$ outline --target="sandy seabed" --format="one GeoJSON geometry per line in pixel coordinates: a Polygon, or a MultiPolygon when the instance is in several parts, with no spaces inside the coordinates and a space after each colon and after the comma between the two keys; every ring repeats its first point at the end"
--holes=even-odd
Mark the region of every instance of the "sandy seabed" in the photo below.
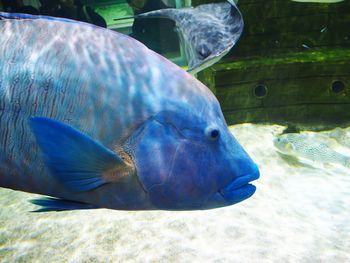
{"type": "Polygon", "coordinates": [[[0,188],[0,262],[218,262],[248,263],[281,262],[332,262],[341,263],[350,262],[350,170],[336,166],[315,167],[288,161],[276,152],[272,142],[273,138],[284,129],[280,126],[242,124],[231,128],[234,135],[260,167],[261,177],[255,184],[258,190],[253,197],[241,203],[229,207],[205,211],[178,212],[158,211],[127,212],[102,209],[85,211],[38,213],[29,213],[36,207],[26,201],[39,196],[0,188]]]}

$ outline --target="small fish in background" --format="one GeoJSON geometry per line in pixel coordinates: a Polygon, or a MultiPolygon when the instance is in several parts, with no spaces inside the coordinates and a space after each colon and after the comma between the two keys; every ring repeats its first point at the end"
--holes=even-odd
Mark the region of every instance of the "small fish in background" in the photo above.
{"type": "Polygon", "coordinates": [[[4,13],[0,14],[0,187],[46,195],[51,198],[36,199],[32,202],[43,207],[38,211],[55,211],[100,208],[131,210],[187,210],[210,209],[231,205],[242,201],[252,196],[256,189],[250,182],[259,178],[259,170],[257,166],[229,131],[218,101],[210,90],[195,78],[165,58],[152,51],[131,37],[89,24],[61,18],[4,13]]]}
{"type": "Polygon", "coordinates": [[[234,1],[230,0],[222,3],[205,4],[192,8],[173,9],[173,8],[158,10],[145,13],[135,16],[139,18],[146,18],[159,17],[172,19],[176,22],[177,30],[179,34],[180,40],[185,45],[185,51],[188,62],[189,72],[194,74],[214,64],[230,51],[232,47],[236,44],[242,33],[244,25],[242,14],[237,7],[234,1]]]}
{"type": "Polygon", "coordinates": [[[344,155],[333,149],[338,147],[336,142],[328,137],[323,135],[309,132],[311,133],[294,133],[284,134],[277,136],[274,140],[274,145],[280,153],[298,158],[304,158],[310,160],[314,162],[325,163],[333,163],[340,164],[350,169],[350,156],[344,155]]]}
{"type": "Polygon", "coordinates": [[[338,127],[334,129],[329,131],[323,132],[323,134],[327,135],[331,138],[335,139],[340,145],[350,148],[350,127],[343,129],[338,127]]]}

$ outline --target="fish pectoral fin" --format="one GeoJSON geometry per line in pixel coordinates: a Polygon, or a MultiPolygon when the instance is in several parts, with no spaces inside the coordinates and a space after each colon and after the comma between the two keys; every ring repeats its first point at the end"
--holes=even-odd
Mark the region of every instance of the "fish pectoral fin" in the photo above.
{"type": "Polygon", "coordinates": [[[120,174],[118,177],[118,172],[124,175],[131,169],[131,166],[126,164],[121,157],[114,152],[108,149],[98,142],[74,128],[58,121],[47,118],[39,117],[30,118],[30,126],[35,136],[37,142],[42,152],[45,163],[52,175],[56,178],[72,191],[76,192],[80,192],[92,190],[106,183],[117,182],[120,178],[120,174]]]}
{"type": "Polygon", "coordinates": [[[38,209],[31,212],[40,212],[61,211],[75,210],[90,209],[94,209],[99,208],[93,205],[74,201],[55,198],[45,197],[46,198],[42,198],[30,200],[31,203],[42,207],[38,209]]]}

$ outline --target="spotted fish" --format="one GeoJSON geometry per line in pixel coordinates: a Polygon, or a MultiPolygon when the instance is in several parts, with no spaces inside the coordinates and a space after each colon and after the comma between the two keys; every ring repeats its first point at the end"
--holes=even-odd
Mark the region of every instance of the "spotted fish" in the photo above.
{"type": "Polygon", "coordinates": [[[326,136],[320,134],[306,133],[290,133],[277,136],[274,141],[274,145],[281,153],[294,156],[304,158],[313,161],[323,163],[335,163],[340,164],[346,167],[350,167],[350,157],[342,154],[338,152],[332,148],[334,141],[326,136]]]}

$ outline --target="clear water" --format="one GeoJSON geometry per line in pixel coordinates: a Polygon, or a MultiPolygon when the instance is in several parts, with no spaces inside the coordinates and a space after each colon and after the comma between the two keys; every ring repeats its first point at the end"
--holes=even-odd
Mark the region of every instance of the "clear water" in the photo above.
{"type": "MultiPolygon", "coordinates": [[[[260,168],[261,176],[255,183],[257,190],[253,197],[233,206],[213,210],[181,212],[161,211],[141,211],[133,212],[102,209],[79,211],[40,213],[28,212],[38,208],[27,201],[41,196],[0,188],[0,262],[200,262],[265,263],[276,262],[329,263],[350,262],[350,170],[342,165],[298,162],[279,154],[272,142],[286,127],[277,125],[239,124],[230,127],[230,130],[260,168]]],[[[132,11],[124,1],[86,1],[105,19],[109,28],[127,34],[131,33],[132,11]],[[126,19],[116,22],[117,17],[126,19]]],[[[162,54],[182,67],[187,62],[179,44],[177,51],[166,52],[162,54]]],[[[191,1],[170,1],[178,7],[189,6],[191,1]]],[[[315,53],[322,60],[322,50],[315,53]]],[[[319,1],[297,0],[300,2],[323,2],[319,1]]],[[[264,64],[280,62],[264,60],[264,64]]],[[[309,54],[305,54],[300,59],[301,63],[309,54]]],[[[301,47],[302,52],[310,47],[301,47]]],[[[340,1],[322,1],[326,2],[342,2],[340,1]]]]}
{"type": "Polygon", "coordinates": [[[337,166],[318,168],[301,165],[297,166],[284,161],[276,152],[271,140],[285,127],[277,126],[244,124],[231,127],[233,133],[260,167],[262,176],[255,184],[258,190],[252,198],[230,207],[206,211],[176,212],[157,211],[147,212],[130,212],[101,209],[97,210],[37,214],[27,212],[36,208],[26,201],[37,196],[4,189],[0,189],[0,262],[43,262],[48,260],[58,262],[229,262],[237,263],[284,262],[335,262],[350,262],[350,178],[346,172],[337,166]]]}

